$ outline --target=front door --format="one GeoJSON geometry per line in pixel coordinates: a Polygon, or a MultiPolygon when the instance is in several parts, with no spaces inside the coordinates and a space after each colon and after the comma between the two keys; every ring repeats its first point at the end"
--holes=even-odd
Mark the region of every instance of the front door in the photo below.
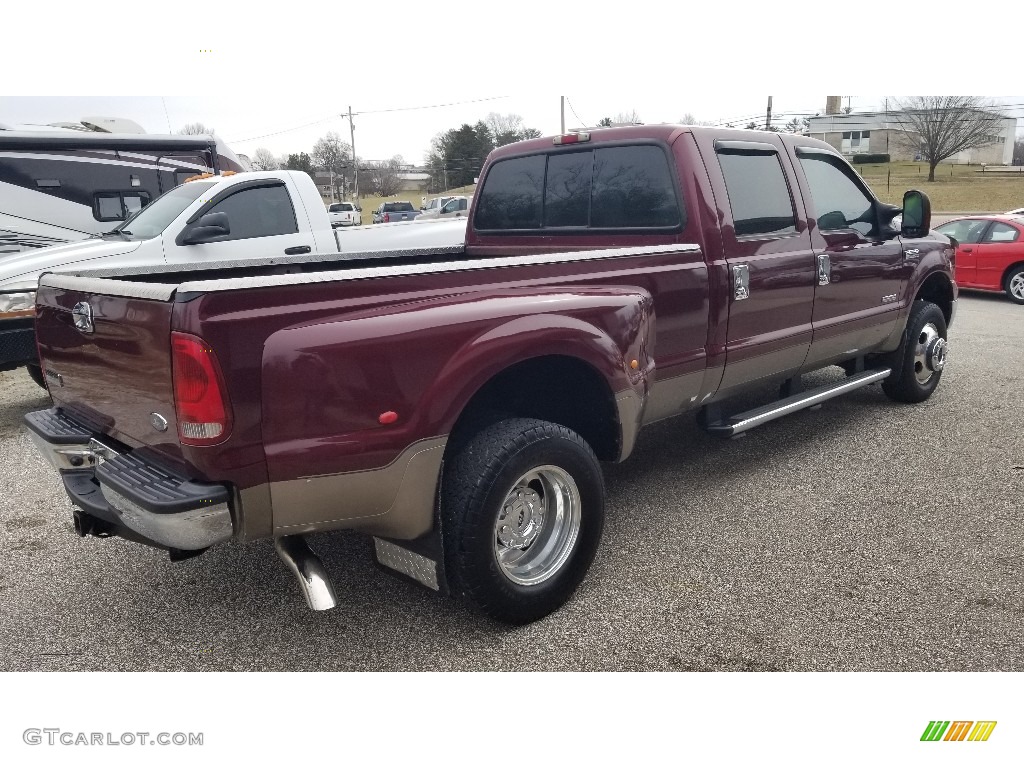
{"type": "Polygon", "coordinates": [[[882,238],[876,201],[850,166],[827,150],[797,146],[797,164],[803,177],[808,218],[812,221],[811,236],[817,263],[813,318],[814,333],[806,368],[811,369],[854,357],[876,347],[892,333],[897,323],[903,284],[910,267],[904,261],[903,245],[899,237],[882,238]]]}
{"type": "Polygon", "coordinates": [[[228,215],[230,233],[219,237],[216,241],[187,245],[165,240],[165,257],[168,264],[193,263],[212,263],[245,259],[297,256],[312,252],[315,245],[312,233],[304,220],[301,232],[296,214],[305,216],[304,209],[293,204],[287,188],[283,183],[272,180],[265,184],[242,185],[199,213],[204,214],[222,212],[228,215]]]}
{"type": "Polygon", "coordinates": [[[977,261],[978,247],[990,224],[990,219],[958,219],[936,227],[937,231],[956,240],[957,246],[955,261],[955,278],[958,283],[965,286],[974,286],[978,283],[977,261]]]}
{"type": "Polygon", "coordinates": [[[990,226],[979,244],[975,246],[976,274],[974,281],[979,287],[995,290],[1003,290],[1003,277],[1008,267],[1013,263],[1020,260],[1022,255],[1019,230],[1011,224],[995,221],[990,226]]]}

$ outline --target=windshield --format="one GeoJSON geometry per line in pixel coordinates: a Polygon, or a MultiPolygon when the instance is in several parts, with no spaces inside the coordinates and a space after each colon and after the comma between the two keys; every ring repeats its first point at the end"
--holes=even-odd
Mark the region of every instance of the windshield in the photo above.
{"type": "Polygon", "coordinates": [[[157,236],[192,203],[213,186],[215,182],[197,182],[183,184],[168,191],[129,218],[114,230],[133,239],[149,239],[157,236]]]}

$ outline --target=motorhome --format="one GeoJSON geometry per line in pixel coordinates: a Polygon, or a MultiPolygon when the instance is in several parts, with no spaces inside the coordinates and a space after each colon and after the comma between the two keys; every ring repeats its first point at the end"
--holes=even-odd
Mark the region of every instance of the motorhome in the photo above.
{"type": "Polygon", "coordinates": [[[158,135],[141,133],[142,128],[126,120],[92,118],[78,126],[68,123],[43,126],[0,126],[0,255],[84,239],[109,231],[164,192],[196,174],[246,170],[243,163],[218,137],[207,135],[158,135]],[[122,131],[113,134],[107,128],[122,131]]]}

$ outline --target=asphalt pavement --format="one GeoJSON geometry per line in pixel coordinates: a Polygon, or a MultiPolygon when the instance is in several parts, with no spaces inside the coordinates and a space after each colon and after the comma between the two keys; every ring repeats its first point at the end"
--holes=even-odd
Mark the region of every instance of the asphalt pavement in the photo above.
{"type": "MultiPolygon", "coordinates": [[[[874,386],[754,430],[741,440],[722,441],[706,435],[686,416],[644,429],[632,458],[607,470],[607,524],[598,556],[583,586],[563,609],[531,626],[509,629],[391,575],[375,566],[368,538],[347,533],[311,537],[334,578],[341,606],[331,612],[311,613],[270,542],[221,545],[194,559],[174,564],[163,553],[118,539],[79,539],[71,526],[71,509],[55,473],[36,451],[21,424],[24,413],[49,406],[49,398],[20,370],[0,376],[0,670],[1022,670],[1024,617],[1024,423],[1021,418],[1024,309],[999,296],[962,293],[957,321],[950,334],[950,360],[935,396],[919,406],[893,404],[874,386]]],[[[807,378],[810,384],[842,377],[834,367],[807,378]]]]}

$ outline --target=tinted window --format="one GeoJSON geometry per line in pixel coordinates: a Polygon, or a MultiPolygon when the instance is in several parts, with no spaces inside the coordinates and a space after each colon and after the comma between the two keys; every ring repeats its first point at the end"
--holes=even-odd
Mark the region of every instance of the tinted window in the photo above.
{"type": "Polygon", "coordinates": [[[627,228],[679,227],[682,221],[668,160],[663,150],[656,146],[622,146],[517,158],[498,162],[489,170],[477,207],[475,226],[479,229],[537,229],[542,227],[627,228]]]}
{"type": "Polygon", "coordinates": [[[591,227],[612,228],[643,227],[669,227],[680,225],[680,213],[665,153],[657,146],[628,146],[595,149],[591,227]]]}
{"type": "Polygon", "coordinates": [[[149,196],[144,193],[125,193],[122,197],[126,214],[130,216],[140,211],[149,201],[149,196]]]}
{"type": "Polygon", "coordinates": [[[488,172],[483,193],[475,215],[475,227],[482,230],[503,229],[535,229],[541,227],[542,201],[545,167],[545,155],[532,156],[500,161],[494,164],[488,172]]]}
{"type": "Polygon", "coordinates": [[[593,164],[593,151],[553,155],[548,157],[544,204],[544,227],[588,226],[590,214],[590,201],[593,164]]]}
{"type": "Polygon", "coordinates": [[[876,226],[873,202],[846,172],[826,156],[818,155],[802,155],[799,160],[807,180],[819,228],[823,230],[854,229],[868,235],[876,226]]]}
{"type": "Polygon", "coordinates": [[[94,195],[93,215],[96,219],[102,221],[120,221],[139,212],[150,200],[149,194],[144,192],[105,192],[94,195]]]}
{"type": "Polygon", "coordinates": [[[953,238],[960,244],[976,244],[981,242],[981,238],[989,222],[985,220],[964,219],[946,223],[940,226],[936,227],[936,231],[953,238]]]}
{"type": "Polygon", "coordinates": [[[785,235],[795,232],[795,218],[792,201],[778,155],[774,153],[743,154],[720,152],[718,156],[725,180],[737,236],[760,234],[785,235]]]}
{"type": "Polygon", "coordinates": [[[234,240],[297,233],[296,219],[288,193],[283,185],[244,189],[222,200],[204,213],[223,212],[227,214],[231,233],[223,240],[234,240]]]}
{"type": "Polygon", "coordinates": [[[1013,242],[1018,239],[1018,231],[1013,227],[1004,223],[995,222],[985,237],[984,242],[989,243],[996,243],[1013,242]]]}
{"type": "Polygon", "coordinates": [[[122,207],[121,198],[120,193],[104,193],[95,195],[94,217],[101,221],[119,221],[125,218],[122,207]]]}
{"type": "Polygon", "coordinates": [[[396,212],[413,211],[413,205],[409,202],[395,202],[391,203],[385,203],[383,206],[383,212],[396,212]]]}

